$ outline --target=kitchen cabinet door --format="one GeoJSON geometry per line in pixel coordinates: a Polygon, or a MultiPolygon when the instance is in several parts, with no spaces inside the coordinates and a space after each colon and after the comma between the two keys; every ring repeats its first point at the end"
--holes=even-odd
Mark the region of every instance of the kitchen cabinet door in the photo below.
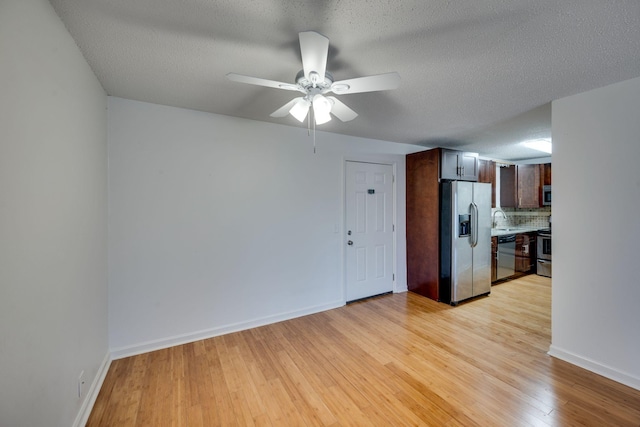
{"type": "Polygon", "coordinates": [[[458,156],[462,165],[462,169],[460,177],[461,180],[477,182],[478,178],[479,170],[479,161],[477,153],[463,152],[458,156]]]}
{"type": "Polygon", "coordinates": [[[544,197],[543,190],[544,186],[551,186],[551,163],[546,164],[539,164],[540,172],[540,176],[539,199],[539,206],[544,208],[544,197]]]}
{"type": "Polygon", "coordinates": [[[516,247],[515,272],[518,273],[527,274],[535,272],[536,260],[536,235],[533,233],[522,233],[516,235],[516,247]]]}
{"type": "Polygon", "coordinates": [[[443,179],[457,180],[459,175],[460,167],[458,163],[458,152],[456,151],[441,149],[440,168],[440,178],[443,179]]]}
{"type": "Polygon", "coordinates": [[[479,161],[478,182],[483,183],[490,183],[492,191],[492,208],[496,208],[496,163],[490,160],[480,159],[479,161]]]}
{"type": "Polygon", "coordinates": [[[551,185],[551,163],[546,163],[548,164],[541,164],[540,167],[541,181],[541,185],[551,185]]]}
{"type": "Polygon", "coordinates": [[[513,165],[500,169],[501,197],[501,207],[536,208],[540,206],[540,170],[539,165],[513,165]]]}
{"type": "Polygon", "coordinates": [[[517,165],[517,192],[518,196],[517,205],[518,208],[538,208],[540,203],[539,197],[540,183],[540,169],[538,165],[517,165]]]}
{"type": "Polygon", "coordinates": [[[446,180],[460,180],[478,182],[478,168],[479,170],[478,154],[476,153],[457,151],[458,150],[441,149],[440,168],[440,178],[446,180]]]}
{"type": "Polygon", "coordinates": [[[515,164],[510,166],[500,168],[500,197],[501,207],[516,207],[517,194],[516,181],[516,168],[515,164]]]}

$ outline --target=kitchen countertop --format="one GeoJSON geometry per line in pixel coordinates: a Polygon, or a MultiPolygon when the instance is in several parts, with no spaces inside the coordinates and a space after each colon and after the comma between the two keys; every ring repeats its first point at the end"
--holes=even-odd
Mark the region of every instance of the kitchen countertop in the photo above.
{"type": "Polygon", "coordinates": [[[491,228],[491,237],[498,236],[502,236],[515,234],[531,232],[535,232],[546,228],[542,227],[504,227],[504,228],[501,227],[497,228],[491,228]]]}

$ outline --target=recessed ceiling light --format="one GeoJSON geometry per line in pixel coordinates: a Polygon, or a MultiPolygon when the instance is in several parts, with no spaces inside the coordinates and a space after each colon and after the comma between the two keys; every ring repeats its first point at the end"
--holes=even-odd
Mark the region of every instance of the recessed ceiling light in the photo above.
{"type": "Polygon", "coordinates": [[[552,154],[552,144],[550,138],[542,138],[540,139],[528,140],[521,143],[528,148],[547,153],[552,154]]]}

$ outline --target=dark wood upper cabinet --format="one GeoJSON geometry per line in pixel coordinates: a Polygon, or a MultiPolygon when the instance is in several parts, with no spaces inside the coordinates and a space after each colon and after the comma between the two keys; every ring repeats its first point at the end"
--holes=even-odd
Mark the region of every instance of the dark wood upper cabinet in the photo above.
{"type": "Polygon", "coordinates": [[[540,184],[540,170],[539,165],[536,164],[532,165],[517,165],[517,171],[518,197],[517,204],[517,208],[537,208],[540,204],[539,196],[540,184]]]}
{"type": "Polygon", "coordinates": [[[492,190],[492,208],[496,208],[496,163],[490,160],[480,159],[479,161],[479,165],[478,182],[483,183],[490,183],[492,190]]]}
{"type": "Polygon", "coordinates": [[[517,194],[516,183],[516,165],[500,167],[500,197],[501,207],[516,207],[517,194]]]}
{"type": "Polygon", "coordinates": [[[440,160],[440,178],[446,180],[478,181],[479,165],[478,153],[465,152],[461,151],[445,149],[440,148],[441,157],[440,160]]]}
{"type": "Polygon", "coordinates": [[[536,164],[534,165],[519,165],[504,167],[500,169],[501,197],[501,207],[528,208],[536,208],[540,206],[540,166],[536,164]]]}
{"type": "Polygon", "coordinates": [[[541,185],[551,185],[551,163],[546,163],[548,164],[541,164],[540,167],[541,181],[541,185]]]}
{"type": "Polygon", "coordinates": [[[546,164],[539,164],[540,170],[540,177],[539,200],[539,207],[545,207],[544,200],[544,190],[543,192],[545,186],[551,186],[551,162],[546,164]]]}

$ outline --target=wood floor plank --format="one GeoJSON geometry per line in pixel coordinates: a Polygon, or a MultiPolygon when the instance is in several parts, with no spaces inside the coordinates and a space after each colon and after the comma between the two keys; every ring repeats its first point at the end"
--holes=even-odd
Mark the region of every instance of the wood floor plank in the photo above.
{"type": "Polygon", "coordinates": [[[112,362],[88,422],[87,426],[281,426],[286,425],[335,426],[425,425],[454,427],[467,426],[640,426],[640,392],[549,356],[551,325],[551,279],[536,276],[527,276],[492,287],[491,295],[450,307],[408,292],[368,299],[340,308],[271,325],[217,337],[112,362]]]}

